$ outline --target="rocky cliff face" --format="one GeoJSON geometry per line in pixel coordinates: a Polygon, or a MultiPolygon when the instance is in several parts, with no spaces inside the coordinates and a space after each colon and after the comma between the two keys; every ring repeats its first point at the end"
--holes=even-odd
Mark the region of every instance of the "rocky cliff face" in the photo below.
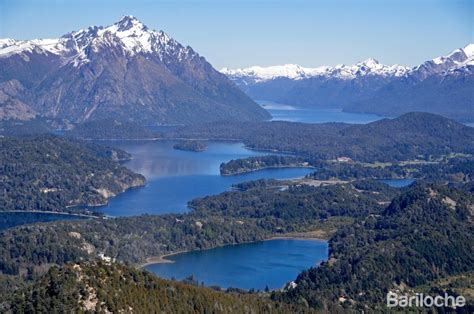
{"type": "MultiPolygon", "coordinates": [[[[189,46],[185,47],[161,31],[151,30],[133,17],[127,16],[109,27],[92,27],[67,34],[58,39],[22,41],[8,40],[0,40],[0,82],[7,84],[14,82],[23,90],[16,95],[16,99],[41,116],[66,119],[78,123],[91,120],[111,118],[150,124],[175,124],[224,120],[239,120],[254,121],[269,118],[268,113],[258,106],[223,75],[217,71],[202,57],[189,46]]],[[[5,99],[4,103],[12,99],[5,99]]]]}

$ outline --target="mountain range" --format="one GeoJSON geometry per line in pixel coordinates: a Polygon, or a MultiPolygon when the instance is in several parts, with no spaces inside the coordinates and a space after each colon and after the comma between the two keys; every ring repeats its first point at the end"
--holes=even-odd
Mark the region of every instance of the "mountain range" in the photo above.
{"type": "Polygon", "coordinates": [[[110,118],[148,124],[176,124],[222,120],[232,120],[255,121],[269,118],[269,114],[254,102],[189,46],[183,46],[163,32],[150,29],[132,16],[125,16],[115,24],[105,27],[94,26],[69,33],[57,39],[20,40],[0,39],[0,119],[30,119],[36,116],[66,120],[75,123],[110,118]]]}
{"type": "Polygon", "coordinates": [[[412,111],[423,111],[440,114],[460,120],[474,121],[474,44],[470,44],[465,47],[456,50],[445,56],[438,57],[411,68],[399,65],[385,65],[372,58],[352,65],[325,66],[314,68],[307,68],[292,64],[279,66],[261,67],[257,66],[241,69],[231,69],[225,68],[220,71],[225,74],[253,99],[273,101],[297,106],[323,108],[341,108],[346,111],[374,113],[389,116],[393,116],[412,111]]]}

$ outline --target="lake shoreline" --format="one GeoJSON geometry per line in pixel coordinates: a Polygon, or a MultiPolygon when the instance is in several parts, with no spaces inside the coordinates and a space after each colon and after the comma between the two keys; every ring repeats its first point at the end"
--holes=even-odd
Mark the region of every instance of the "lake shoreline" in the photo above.
{"type": "Polygon", "coordinates": [[[104,219],[104,216],[101,216],[93,215],[76,213],[64,212],[49,211],[33,210],[9,210],[7,211],[0,211],[0,215],[2,213],[13,213],[11,214],[20,213],[41,214],[52,214],[57,215],[72,216],[88,218],[100,219],[104,219]]]}

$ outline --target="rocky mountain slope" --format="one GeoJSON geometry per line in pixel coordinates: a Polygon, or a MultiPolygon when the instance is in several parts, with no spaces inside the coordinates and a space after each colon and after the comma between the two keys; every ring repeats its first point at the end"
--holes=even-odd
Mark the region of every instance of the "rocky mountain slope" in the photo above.
{"type": "Polygon", "coordinates": [[[149,124],[175,124],[222,120],[260,120],[268,118],[268,114],[231,83],[225,76],[217,71],[202,57],[189,46],[185,47],[161,31],[151,30],[134,17],[126,16],[109,27],[92,27],[69,33],[58,39],[49,39],[18,41],[10,39],[0,39],[0,119],[28,119],[35,114],[51,118],[62,118],[78,123],[91,120],[110,118],[149,124]]]}
{"type": "Polygon", "coordinates": [[[450,54],[429,60],[411,69],[400,65],[384,65],[372,58],[353,65],[339,65],[332,67],[305,68],[297,65],[289,65],[266,67],[254,67],[233,70],[225,68],[220,71],[225,74],[253,99],[268,100],[305,107],[342,108],[347,111],[360,112],[367,112],[391,116],[413,111],[423,111],[440,114],[460,120],[470,121],[474,119],[473,103],[474,87],[474,44],[470,44],[463,48],[457,49],[450,54]]]}

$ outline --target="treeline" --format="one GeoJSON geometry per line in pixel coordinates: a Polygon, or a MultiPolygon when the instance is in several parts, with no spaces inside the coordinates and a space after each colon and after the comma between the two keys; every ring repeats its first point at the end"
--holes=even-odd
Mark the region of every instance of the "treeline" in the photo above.
{"type": "Polygon", "coordinates": [[[143,176],[136,174],[119,164],[119,161],[125,160],[131,156],[123,151],[92,144],[88,144],[51,135],[41,135],[39,136],[11,137],[0,138],[0,171],[1,175],[0,202],[0,210],[5,211],[17,210],[64,211],[69,207],[84,205],[96,205],[106,203],[108,197],[122,192],[128,188],[145,184],[145,180],[143,176]]]}

